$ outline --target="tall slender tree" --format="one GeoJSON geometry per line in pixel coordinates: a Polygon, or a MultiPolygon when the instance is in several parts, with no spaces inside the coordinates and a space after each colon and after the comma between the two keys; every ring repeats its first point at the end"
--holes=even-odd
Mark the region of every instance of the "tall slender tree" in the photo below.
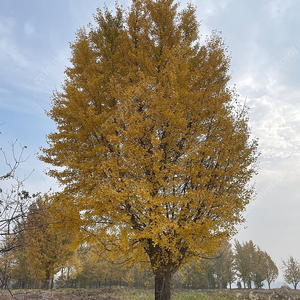
{"type": "Polygon", "coordinates": [[[237,274],[237,275],[243,283],[245,289],[247,285],[247,287],[251,289],[254,270],[255,262],[255,256],[254,258],[256,246],[251,240],[248,242],[240,243],[240,242],[236,240],[235,243],[235,267],[237,274]]]}
{"type": "Polygon", "coordinates": [[[256,289],[262,288],[267,277],[267,259],[265,253],[257,246],[255,246],[255,249],[253,257],[253,265],[252,278],[254,285],[256,289]]]}
{"type": "Polygon", "coordinates": [[[243,220],[241,213],[252,198],[253,188],[248,182],[255,173],[257,141],[251,140],[246,111],[237,107],[237,95],[228,87],[230,60],[222,38],[214,31],[202,46],[199,41],[199,24],[196,19],[195,9],[190,3],[183,11],[178,11],[178,5],[172,0],[134,0],[127,14],[118,6],[115,15],[106,9],[95,16],[96,26],[78,30],[76,41],[72,43],[71,67],[66,69],[66,79],[61,92],[55,91],[52,100],[52,107],[48,114],[56,123],[57,130],[47,136],[49,147],[43,149],[41,159],[55,167],[49,173],[65,187],[57,196],[56,201],[70,211],[70,220],[86,238],[98,238],[107,250],[116,255],[119,251],[131,253],[135,258],[143,259],[147,256],[155,276],[155,299],[170,299],[171,278],[181,264],[191,257],[211,255],[220,244],[235,232],[234,225],[243,220]]]}
{"type": "Polygon", "coordinates": [[[218,256],[215,260],[214,264],[215,266],[216,277],[218,282],[218,288],[227,288],[228,284],[231,290],[232,283],[236,280],[234,279],[236,279],[234,267],[234,255],[231,244],[227,241],[225,241],[222,246],[222,247],[219,251],[218,256]]]}
{"type": "Polygon", "coordinates": [[[268,286],[270,290],[271,288],[271,283],[275,281],[277,279],[278,275],[279,274],[278,269],[275,263],[271,258],[267,252],[264,252],[264,254],[265,260],[264,265],[266,269],[266,281],[268,282],[268,286]]]}

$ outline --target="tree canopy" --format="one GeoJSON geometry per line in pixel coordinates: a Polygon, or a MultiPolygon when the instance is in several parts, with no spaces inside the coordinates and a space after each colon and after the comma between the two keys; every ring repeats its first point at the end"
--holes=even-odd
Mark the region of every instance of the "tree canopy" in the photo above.
{"type": "Polygon", "coordinates": [[[291,256],[285,261],[283,261],[283,265],[282,267],[284,278],[288,284],[292,284],[294,288],[295,289],[296,289],[298,284],[300,281],[300,266],[299,262],[293,257],[291,256]]]}
{"type": "Polygon", "coordinates": [[[134,0],[128,12],[117,6],[115,14],[107,9],[99,10],[95,16],[96,25],[79,29],[72,45],[71,67],[66,68],[66,78],[61,91],[54,91],[52,99],[52,108],[47,114],[57,124],[57,130],[47,136],[48,148],[42,149],[41,159],[55,167],[48,173],[59,180],[64,188],[55,198],[69,213],[70,219],[85,238],[98,238],[102,246],[114,253],[127,251],[137,258],[143,259],[148,258],[155,274],[156,299],[170,299],[170,278],[189,257],[210,255],[223,241],[236,232],[234,226],[243,220],[241,213],[253,196],[253,187],[248,183],[254,174],[257,157],[257,141],[250,138],[250,131],[246,111],[238,106],[237,96],[234,90],[228,88],[230,60],[226,47],[219,33],[213,31],[204,44],[200,43],[199,24],[196,19],[195,8],[190,4],[180,12],[174,0],[134,0]]]}
{"type": "Polygon", "coordinates": [[[256,288],[262,288],[264,284],[263,282],[267,281],[269,289],[271,288],[271,283],[275,281],[278,276],[278,269],[276,265],[271,258],[267,252],[263,251],[256,245],[255,245],[252,240],[242,243],[235,241],[235,257],[234,261],[235,269],[240,280],[243,282],[244,287],[252,288],[252,282],[256,288]]]}

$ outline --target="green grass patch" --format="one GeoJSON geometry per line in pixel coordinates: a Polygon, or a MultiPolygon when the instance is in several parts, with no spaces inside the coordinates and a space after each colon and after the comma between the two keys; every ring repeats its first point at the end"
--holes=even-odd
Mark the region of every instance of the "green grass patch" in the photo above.
{"type": "Polygon", "coordinates": [[[123,291],[118,293],[118,298],[119,296],[120,300],[154,300],[154,290],[136,289],[127,289],[123,291]]]}
{"type": "MultiPolygon", "coordinates": [[[[220,295],[220,292],[207,293],[199,290],[181,290],[179,291],[174,291],[173,290],[171,299],[174,300],[231,300],[236,299],[233,295],[229,296],[230,295],[220,295]]],[[[118,297],[122,300],[154,300],[154,290],[134,289],[124,289],[123,291],[119,291],[118,293],[118,297]]]]}

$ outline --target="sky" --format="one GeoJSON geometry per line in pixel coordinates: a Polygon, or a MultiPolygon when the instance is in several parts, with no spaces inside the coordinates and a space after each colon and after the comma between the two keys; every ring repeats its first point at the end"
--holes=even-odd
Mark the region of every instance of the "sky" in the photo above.
{"type": "MultiPolygon", "coordinates": [[[[249,109],[250,124],[253,136],[259,139],[260,160],[258,174],[255,178],[256,200],[249,204],[245,213],[246,222],[237,228],[239,233],[234,237],[242,242],[251,240],[263,250],[267,252],[280,268],[290,255],[300,261],[300,200],[300,47],[300,0],[190,0],[197,8],[197,15],[200,25],[201,41],[214,30],[221,31],[232,57],[230,87],[235,86],[241,100],[249,109]]],[[[19,173],[20,179],[34,171],[26,181],[26,188],[32,192],[40,191],[45,192],[51,189],[57,189],[57,183],[43,172],[49,167],[37,159],[38,148],[46,146],[46,135],[55,129],[55,125],[44,113],[50,108],[51,95],[54,89],[60,89],[64,79],[64,68],[70,65],[69,60],[70,56],[69,43],[75,39],[75,31],[93,21],[93,15],[98,7],[103,8],[105,3],[101,0],[62,0],[28,0],[24,1],[10,0],[0,0],[0,146],[11,160],[11,144],[15,142],[15,153],[20,153],[21,146],[26,146],[24,157],[26,161],[20,166],[19,173]]],[[[130,6],[130,1],[118,0],[125,7],[130,6]]],[[[106,5],[112,9],[115,2],[107,0],[106,5]]],[[[1,169],[5,170],[3,159],[0,155],[1,169]]],[[[282,284],[283,278],[281,273],[277,285],[282,284]]],[[[183,0],[180,6],[185,7],[188,2],[183,0]]]]}

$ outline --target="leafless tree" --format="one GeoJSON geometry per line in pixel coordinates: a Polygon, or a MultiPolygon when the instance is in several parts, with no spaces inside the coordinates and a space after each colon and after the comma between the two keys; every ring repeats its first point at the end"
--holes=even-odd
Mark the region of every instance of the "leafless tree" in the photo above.
{"type": "Polygon", "coordinates": [[[24,229],[24,219],[27,215],[29,205],[32,197],[29,194],[24,188],[24,182],[30,174],[21,178],[18,177],[16,173],[20,165],[26,161],[28,157],[24,157],[24,152],[27,147],[21,145],[17,148],[17,141],[10,143],[11,148],[11,152],[9,156],[6,153],[1,147],[0,152],[2,156],[0,159],[1,164],[0,185],[0,253],[6,252],[20,246],[18,240],[18,236],[24,229]]]}
{"type": "Polygon", "coordinates": [[[6,263],[9,259],[10,252],[24,246],[24,239],[22,234],[25,229],[26,221],[30,205],[32,201],[32,196],[24,189],[24,183],[33,171],[28,174],[21,177],[17,174],[21,164],[22,164],[29,158],[24,156],[24,153],[27,147],[17,143],[17,140],[9,144],[10,148],[7,153],[3,148],[0,148],[0,258],[1,262],[0,267],[0,285],[8,290],[13,298],[13,295],[9,288],[10,273],[6,263]]]}

